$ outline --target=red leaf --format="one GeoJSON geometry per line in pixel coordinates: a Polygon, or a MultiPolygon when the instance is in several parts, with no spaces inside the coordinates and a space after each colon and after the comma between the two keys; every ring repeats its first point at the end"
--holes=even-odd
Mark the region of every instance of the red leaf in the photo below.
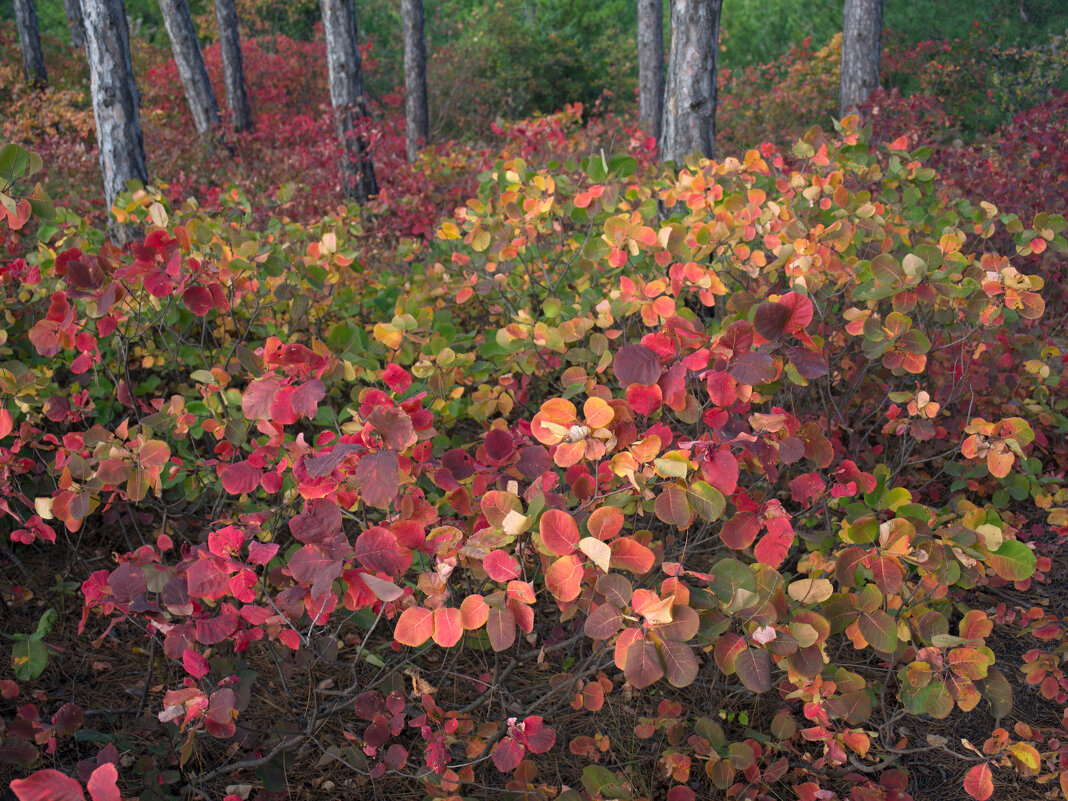
{"type": "Polygon", "coordinates": [[[2,439],[10,434],[13,429],[13,418],[10,412],[6,409],[0,408],[0,439],[2,439]]]}
{"type": "Polygon", "coordinates": [[[606,640],[618,633],[622,626],[623,620],[621,611],[610,603],[604,603],[595,608],[586,619],[584,626],[584,631],[586,635],[595,640],[606,640]]]}
{"type": "Polygon", "coordinates": [[[207,288],[199,286],[190,286],[183,292],[183,301],[189,310],[195,315],[201,317],[205,316],[214,305],[214,300],[210,292],[207,288]]]}
{"type": "Polygon", "coordinates": [[[402,612],[397,621],[394,637],[398,643],[414,647],[419,646],[426,642],[434,634],[434,620],[433,611],[420,607],[409,607],[402,612]]]}
{"type": "Polygon", "coordinates": [[[693,514],[686,496],[685,490],[674,484],[665,487],[663,491],[657,496],[654,505],[654,511],[658,519],[663,522],[681,529],[689,527],[693,518],[693,514]]]}
{"type": "Polygon", "coordinates": [[[745,354],[736,359],[728,368],[729,375],[741,383],[753,386],[764,384],[774,380],[777,372],[772,358],[768,353],[761,351],[754,351],[745,354]]]}
{"type": "Polygon", "coordinates": [[[588,529],[591,535],[603,541],[609,541],[619,534],[625,524],[625,518],[622,512],[618,507],[610,506],[602,506],[594,511],[587,520],[588,529]]]}
{"type": "Polygon", "coordinates": [[[318,379],[313,379],[295,388],[289,398],[289,403],[293,412],[308,419],[314,418],[317,412],[318,404],[326,395],[325,385],[318,379]]]}
{"type": "Polygon", "coordinates": [[[117,784],[118,773],[115,764],[106,761],[94,770],[87,783],[87,788],[93,801],[122,801],[117,784]]]}
{"type": "Polygon", "coordinates": [[[252,492],[258,488],[263,472],[262,468],[254,467],[247,459],[231,464],[218,466],[218,472],[223,488],[228,494],[240,495],[252,492]]]}
{"type": "Polygon", "coordinates": [[[307,506],[304,511],[290,519],[289,524],[290,531],[297,540],[303,543],[308,544],[327,541],[332,539],[342,531],[342,516],[339,507],[332,501],[324,499],[317,499],[307,506]]]}
{"type": "Polygon", "coordinates": [[[801,376],[807,380],[813,380],[828,374],[829,368],[821,355],[805,348],[794,346],[786,348],[786,354],[790,361],[801,376]]]}
{"type": "Polygon", "coordinates": [[[443,607],[434,610],[433,615],[434,629],[433,638],[436,644],[445,648],[449,648],[455,645],[461,638],[463,634],[463,629],[460,609],[453,607],[443,607]]]}
{"type": "Polygon", "coordinates": [[[657,354],[648,347],[638,344],[629,344],[620,348],[615,355],[613,362],[613,368],[617,378],[622,386],[626,387],[634,383],[648,385],[655,384],[663,371],[663,367],[657,354]]]}
{"type": "Polygon", "coordinates": [[[767,532],[760,540],[754,548],[754,554],[759,562],[777,568],[783,563],[794,541],[794,532],[788,518],[772,518],[767,521],[767,532]]]}
{"type": "Polygon", "coordinates": [[[814,306],[810,298],[800,293],[791,291],[787,293],[778,302],[790,310],[790,317],[784,327],[785,333],[795,334],[806,328],[814,317],[814,306]]]}
{"type": "Polygon", "coordinates": [[[776,341],[780,339],[791,316],[791,309],[783,304],[775,302],[763,302],[756,307],[753,322],[754,328],[761,337],[769,341],[776,341]]]}
{"type": "Polygon", "coordinates": [[[209,666],[206,658],[202,655],[188,648],[183,650],[182,658],[184,670],[196,679],[202,679],[209,671],[209,666]]]}
{"type": "Polygon", "coordinates": [[[383,372],[382,380],[395,394],[402,394],[408,390],[412,384],[412,378],[409,372],[399,365],[390,363],[383,372]]]}
{"type": "Polygon", "coordinates": [[[625,569],[638,575],[644,575],[651,570],[655,561],[655,555],[652,550],[628,537],[621,537],[611,542],[612,554],[609,567],[625,569]]]}
{"type": "Polygon", "coordinates": [[[699,663],[691,647],[683,643],[663,639],[660,644],[661,657],[665,668],[665,674],[670,684],[676,687],[686,687],[694,681],[699,671],[699,663]]]}
{"type": "Polygon", "coordinates": [[[511,435],[507,431],[500,429],[492,429],[486,436],[485,442],[486,452],[491,459],[500,462],[510,457],[514,452],[514,441],[511,435]]]}
{"type": "Polygon", "coordinates": [[[396,579],[403,574],[411,564],[412,556],[411,552],[401,547],[392,531],[380,526],[375,526],[361,533],[354,544],[355,556],[362,565],[372,570],[385,573],[396,579]]]}
{"type": "Polygon", "coordinates": [[[121,603],[129,603],[141,596],[147,591],[147,581],[143,570],[135,564],[127,562],[117,568],[108,578],[108,585],[116,602],[121,603]]]}
{"type": "Polygon", "coordinates": [[[521,572],[519,563],[512,556],[501,550],[493,550],[483,559],[482,566],[492,580],[502,582],[518,578],[521,572]]]}
{"type": "Polygon", "coordinates": [[[492,752],[492,760],[499,771],[506,773],[515,770],[522,761],[525,751],[524,747],[509,735],[503,739],[494,746],[492,752]]]}
{"type": "Polygon", "coordinates": [[[562,556],[572,553],[577,547],[580,537],[580,532],[578,526],[574,520],[568,513],[558,509],[549,509],[542,515],[539,525],[539,531],[543,542],[551,553],[562,556]]]}
{"type": "Polygon", "coordinates": [[[397,452],[392,450],[385,450],[365,455],[356,467],[355,475],[360,484],[360,495],[368,505],[382,509],[388,508],[399,492],[399,460],[397,452]]]}
{"type": "Polygon", "coordinates": [[[721,539],[726,546],[735,550],[742,550],[752,545],[760,531],[760,523],[754,515],[746,513],[739,513],[724,523],[720,533],[721,539]]]}
{"type": "Polygon", "coordinates": [[[556,560],[548,569],[545,574],[545,583],[552,594],[560,601],[567,602],[575,600],[581,592],[581,584],[584,573],[583,561],[578,555],[572,554],[556,560]]]}
{"type": "Polygon", "coordinates": [[[654,683],[663,676],[663,668],[655,644],[643,637],[631,644],[627,652],[624,673],[627,680],[637,689],[642,689],[654,683]]]}
{"type": "Polygon", "coordinates": [[[281,380],[272,375],[252,381],[247,388],[242,397],[242,411],[247,420],[269,420],[271,415],[271,405],[275,395],[282,386],[281,380]]]}
{"type": "Polygon", "coordinates": [[[490,607],[488,613],[486,627],[489,638],[494,651],[498,652],[506,650],[515,642],[516,634],[516,623],[514,613],[506,607],[502,609],[490,607]]]}
{"type": "Polygon", "coordinates": [[[771,690],[771,670],[770,661],[767,651],[747,648],[738,654],[734,660],[735,671],[745,687],[754,693],[763,693],[771,690]]]}
{"type": "Polygon", "coordinates": [[[85,801],[85,796],[80,784],[74,779],[67,776],[56,770],[48,769],[38,771],[24,779],[18,779],[11,782],[10,789],[20,801],[85,801]]]}
{"type": "Polygon", "coordinates": [[[984,762],[969,769],[965,775],[963,786],[966,792],[976,801],[986,801],[993,795],[994,789],[991,770],[989,764],[984,762]]]}
{"type": "Polygon", "coordinates": [[[661,387],[657,384],[649,385],[634,383],[627,387],[625,397],[633,411],[642,416],[648,416],[660,409],[663,404],[663,395],[661,387]]]}
{"type": "Polygon", "coordinates": [[[368,415],[367,420],[382,437],[387,447],[397,451],[402,451],[416,443],[418,438],[414,431],[412,420],[404,410],[396,407],[378,406],[368,415]]]}

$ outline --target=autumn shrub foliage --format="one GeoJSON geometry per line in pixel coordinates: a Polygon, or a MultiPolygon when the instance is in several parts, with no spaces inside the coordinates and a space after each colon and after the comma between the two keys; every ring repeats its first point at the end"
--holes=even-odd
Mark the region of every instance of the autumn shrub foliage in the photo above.
{"type": "MultiPolygon", "coordinates": [[[[219,194],[220,213],[138,189],[115,208],[144,235],[121,251],[79,215],[60,209],[46,242],[0,269],[6,323],[0,334],[0,471],[5,549],[24,566],[42,560],[70,565],[52,592],[5,574],[5,605],[44,600],[13,646],[14,677],[0,680],[0,761],[17,766],[16,797],[120,797],[289,797],[295,770],[320,794],[359,797],[407,792],[454,800],[495,788],[546,798],[924,799],[924,762],[949,759],[953,791],[983,801],[1011,784],[1039,793],[1068,791],[1066,639],[1054,582],[1068,528],[1064,336],[1043,326],[1045,282],[1023,264],[1066,251],[1064,218],[1043,212],[1023,221],[987,203],[951,199],[905,138],[873,147],[851,117],[834,136],[814,128],[786,152],[771,145],[659,175],[638,138],[624,152],[539,167],[519,156],[497,162],[426,244],[405,243],[395,271],[366,266],[364,224],[349,210],[303,226],[283,219],[248,228],[254,201],[234,187],[219,194]],[[58,631],[93,650],[84,661],[104,681],[117,654],[141,653],[134,698],[112,731],[86,716],[90,690],[64,697],[49,683],[58,631]]],[[[6,226],[17,230],[53,212],[31,175],[41,164],[17,147],[0,157],[6,226]]],[[[533,156],[544,139],[536,126],[509,134],[533,156]]]]}

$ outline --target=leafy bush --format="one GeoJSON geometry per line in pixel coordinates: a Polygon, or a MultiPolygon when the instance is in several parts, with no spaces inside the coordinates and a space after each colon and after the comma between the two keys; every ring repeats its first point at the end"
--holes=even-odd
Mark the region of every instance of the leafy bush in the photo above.
{"type": "MultiPolygon", "coordinates": [[[[1027,224],[989,205],[949,199],[905,139],[872,149],[850,118],[837,138],[813,128],[785,154],[772,146],[660,176],[637,136],[623,152],[537,167],[515,154],[485,170],[476,193],[423,244],[407,242],[396,270],[365,267],[363,228],[354,208],[303,226],[283,219],[248,228],[251,204],[237,188],[220,193],[221,214],[140,189],[119,202],[120,221],[144,227],[144,238],[120,252],[72,211],[61,211],[51,238],[3,272],[6,315],[0,422],[10,544],[27,560],[74,560],[82,619],[56,622],[74,643],[91,637],[100,663],[140,650],[150,666],[137,716],[158,747],[99,732],[104,749],[78,751],[86,780],[128,748],[138,755],[123,780],[166,796],[248,782],[267,798],[286,791],[289,772],[322,757],[313,781],[322,792],[377,793],[381,782],[442,799],[487,787],[568,798],[727,797],[910,798],[926,761],[946,756],[955,783],[979,800],[1009,781],[1033,791],[1066,775],[1060,760],[1062,621],[1026,595],[1048,584],[1068,528],[1063,351],[1042,331],[1043,283],[997,249],[1006,235],[1021,255],[1067,250],[1064,218],[1043,214],[1027,224]],[[90,563],[86,546],[114,556],[90,563]],[[1028,650],[1004,648],[1012,633],[1028,650]]],[[[3,755],[33,768],[39,747],[81,730],[83,710],[32,683],[4,680],[3,755]]],[[[609,131],[579,127],[576,111],[501,131],[534,159],[549,140],[576,154],[609,131]]],[[[62,774],[38,771],[27,781],[58,789],[62,774]]],[[[29,210],[13,189],[15,226],[29,210]]]]}

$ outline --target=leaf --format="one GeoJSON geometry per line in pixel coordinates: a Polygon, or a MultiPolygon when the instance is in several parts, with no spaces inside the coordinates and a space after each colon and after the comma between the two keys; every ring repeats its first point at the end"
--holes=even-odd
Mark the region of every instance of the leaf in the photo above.
{"type": "Polygon", "coordinates": [[[992,778],[992,772],[989,764],[984,762],[969,769],[965,775],[963,786],[966,792],[976,801],[986,801],[993,795],[994,789],[992,778]]]}
{"type": "Polygon", "coordinates": [[[395,640],[400,644],[415,647],[419,646],[426,642],[434,634],[434,618],[433,611],[422,607],[409,607],[402,612],[397,621],[394,636],[395,640]]]}
{"type": "Polygon", "coordinates": [[[394,533],[381,526],[375,526],[364,531],[357,537],[354,547],[354,557],[365,567],[374,571],[385,573],[395,579],[399,578],[412,563],[412,552],[400,546],[394,533]]]}
{"type": "Polygon", "coordinates": [[[397,600],[404,596],[404,591],[398,586],[392,582],[380,578],[370,573],[362,573],[358,575],[360,579],[378,600],[389,603],[397,600]]]}
{"type": "Polygon", "coordinates": [[[625,399],[632,410],[641,416],[648,417],[660,409],[663,404],[663,392],[659,384],[646,385],[638,383],[632,383],[626,388],[625,399]]]}
{"type": "Polygon", "coordinates": [[[187,308],[195,315],[199,317],[205,317],[214,305],[214,300],[209,290],[205,287],[193,285],[187,288],[183,294],[183,301],[187,308]]]}
{"type": "Polygon", "coordinates": [[[504,551],[498,549],[490,552],[482,561],[482,567],[493,581],[504,582],[516,579],[521,575],[520,565],[514,557],[504,551]]]}
{"type": "Polygon", "coordinates": [[[754,515],[747,513],[740,513],[725,522],[720,531],[720,538],[726,546],[734,550],[743,550],[753,544],[760,531],[760,523],[754,515]]]}
{"type": "Polygon", "coordinates": [[[828,374],[829,370],[828,366],[821,355],[805,348],[798,346],[789,346],[785,352],[791,363],[800,375],[807,380],[813,380],[828,374]]]}
{"type": "Polygon", "coordinates": [[[660,644],[660,651],[663,662],[665,675],[669,682],[673,686],[681,688],[690,685],[695,679],[699,671],[699,662],[691,647],[683,643],[669,640],[662,640],[660,644]]]}
{"type": "Polygon", "coordinates": [[[307,505],[304,511],[290,519],[288,526],[295,539],[305,544],[319,543],[331,540],[342,531],[342,515],[339,507],[332,501],[325,499],[318,499],[307,505]]]}
{"type": "Polygon", "coordinates": [[[521,763],[526,749],[512,737],[508,736],[495,744],[491,753],[493,763],[501,773],[506,773],[515,770],[521,763]]]}
{"type": "Polygon", "coordinates": [[[575,600],[581,592],[581,584],[584,573],[583,561],[578,555],[572,554],[557,559],[548,569],[545,574],[545,582],[548,589],[559,601],[568,602],[575,600]]]}
{"type": "Polygon", "coordinates": [[[584,554],[599,568],[605,573],[609,572],[612,553],[610,545],[594,537],[585,537],[579,541],[579,549],[584,554]]]}
{"type": "Polygon", "coordinates": [[[251,381],[242,397],[242,412],[247,420],[269,420],[271,416],[271,408],[274,397],[282,385],[281,380],[273,376],[269,376],[251,381]]]}
{"type": "Polygon", "coordinates": [[[606,640],[618,633],[623,623],[623,618],[620,610],[610,603],[604,603],[592,610],[584,625],[584,633],[592,639],[597,640],[606,640]]]}
{"type": "Polygon", "coordinates": [[[833,587],[830,581],[826,579],[818,579],[806,578],[797,580],[791,583],[787,590],[790,597],[797,602],[805,604],[812,603],[821,603],[833,596],[833,587]]]}
{"type": "Polygon", "coordinates": [[[612,554],[610,565],[613,568],[623,569],[639,575],[644,575],[651,570],[655,562],[655,555],[651,549],[628,537],[619,537],[610,543],[612,554]]]}
{"type": "Polygon", "coordinates": [[[987,557],[987,563],[1001,579],[1013,581],[1022,581],[1031,577],[1035,571],[1037,562],[1034,552],[1024,543],[1017,540],[1006,540],[995,552],[987,557]]]}
{"type": "Polygon", "coordinates": [[[657,497],[654,504],[654,511],[658,519],[663,522],[681,529],[688,528],[692,521],[693,514],[688,503],[685,490],[677,485],[669,483],[657,497]]]}
{"type": "Polygon", "coordinates": [[[772,688],[770,659],[766,651],[750,648],[746,648],[735,657],[734,663],[735,671],[744,686],[752,692],[760,694],[768,691],[772,688]]]}
{"type": "Polygon", "coordinates": [[[147,592],[148,586],[144,571],[137,565],[131,562],[125,562],[109,575],[108,584],[114,599],[118,603],[130,603],[147,592]]]}
{"type": "Polygon", "coordinates": [[[47,666],[49,659],[48,649],[41,640],[27,637],[15,643],[12,650],[15,676],[18,680],[29,681],[36,680],[43,672],[47,666]]]}
{"type": "Polygon", "coordinates": [[[722,492],[705,481],[697,480],[692,483],[687,490],[687,500],[694,511],[706,521],[713,522],[721,517],[726,507],[726,502],[722,492]]]}
{"type": "Polygon", "coordinates": [[[766,523],[767,531],[754,548],[754,555],[760,563],[777,568],[784,562],[795,539],[793,529],[788,518],[781,517],[768,519],[766,523]]]}
{"type": "Polygon", "coordinates": [[[657,649],[654,643],[644,637],[633,642],[627,651],[624,673],[627,680],[637,689],[642,689],[652,684],[661,678],[664,674],[657,649]]]}
{"type": "Polygon", "coordinates": [[[464,598],[460,606],[461,622],[465,630],[474,631],[486,624],[490,608],[482,595],[472,594],[464,598]]]}
{"type": "Polygon", "coordinates": [[[613,360],[613,369],[621,385],[626,388],[632,384],[654,385],[664,370],[657,353],[642,344],[628,344],[620,348],[616,353],[613,360]]]}
{"type": "Polygon", "coordinates": [[[893,617],[880,610],[869,612],[862,612],[857,621],[860,632],[868,642],[875,650],[885,654],[893,654],[897,648],[897,627],[893,617]]]}
{"type": "Polygon", "coordinates": [[[754,314],[753,325],[757,333],[767,341],[776,341],[780,339],[791,316],[791,308],[776,302],[763,302],[757,306],[754,314]]]}
{"type": "Polygon", "coordinates": [[[711,570],[713,577],[710,589],[722,603],[730,603],[740,589],[749,592],[756,592],[756,580],[750,568],[745,564],[733,558],[727,558],[715,563],[711,570]]]}
{"type": "Polygon", "coordinates": [[[382,437],[384,442],[387,447],[397,451],[403,451],[418,441],[418,437],[414,430],[412,420],[404,410],[398,407],[378,406],[368,415],[367,420],[382,437]]]}
{"type": "Polygon", "coordinates": [[[184,669],[195,679],[199,680],[209,673],[209,666],[206,658],[202,655],[190,649],[187,648],[183,650],[182,659],[184,669]]]}
{"type": "Polygon", "coordinates": [[[739,357],[729,366],[727,371],[729,375],[740,383],[755,386],[771,382],[776,377],[776,370],[771,356],[763,351],[752,351],[739,357]]]}
{"type": "Polygon", "coordinates": [[[234,495],[241,495],[253,492],[259,487],[263,473],[263,469],[253,466],[247,459],[235,463],[219,466],[218,473],[224,490],[228,493],[234,495]]]}
{"type": "Polygon", "coordinates": [[[591,535],[603,541],[611,540],[621,532],[625,522],[625,518],[622,512],[618,507],[610,506],[602,506],[594,511],[587,520],[587,527],[591,535]]]}
{"type": "Polygon", "coordinates": [[[539,531],[543,542],[550,552],[559,556],[563,556],[573,553],[579,544],[580,533],[577,523],[568,513],[558,509],[549,509],[542,516],[539,523],[539,531]]]}
{"type": "Polygon", "coordinates": [[[75,780],[56,770],[50,769],[37,771],[25,779],[16,779],[10,783],[10,789],[20,801],[85,801],[85,796],[80,784],[75,780]]]}
{"type": "Polygon", "coordinates": [[[455,645],[462,637],[464,631],[460,609],[453,607],[441,607],[433,611],[433,622],[434,626],[433,639],[436,644],[445,648],[449,648],[455,645]]]}
{"type": "Polygon", "coordinates": [[[1013,693],[1011,685],[999,668],[990,667],[986,677],[980,684],[981,694],[988,700],[991,708],[990,713],[997,721],[1011,713],[1013,706],[1013,693]]]}
{"type": "Polygon", "coordinates": [[[507,608],[501,609],[490,606],[486,626],[493,651],[500,652],[506,650],[516,641],[516,620],[513,612],[507,608]]]}
{"type": "Polygon", "coordinates": [[[387,509],[399,493],[399,460],[397,452],[392,450],[383,450],[362,456],[354,474],[360,485],[360,494],[365,503],[376,508],[387,509]]]}

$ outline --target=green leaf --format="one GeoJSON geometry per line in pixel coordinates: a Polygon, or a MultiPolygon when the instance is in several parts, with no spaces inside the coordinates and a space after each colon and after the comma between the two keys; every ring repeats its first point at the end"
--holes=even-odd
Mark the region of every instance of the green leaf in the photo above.
{"type": "Polygon", "coordinates": [[[1013,581],[1022,581],[1032,576],[1036,568],[1036,556],[1027,545],[1017,540],[1007,540],[992,554],[986,559],[987,563],[1001,579],[1013,581]]]}
{"type": "Polygon", "coordinates": [[[720,518],[725,510],[725,498],[721,492],[704,481],[699,480],[692,482],[687,491],[687,496],[691,507],[704,519],[711,522],[720,518]]]}
{"type": "Polygon", "coordinates": [[[876,610],[872,612],[863,612],[858,619],[858,628],[866,640],[879,652],[891,654],[897,650],[897,627],[893,617],[880,610],[876,610]]]}
{"type": "Polygon", "coordinates": [[[725,603],[730,603],[739,589],[754,593],[756,589],[756,581],[750,568],[745,564],[736,559],[726,558],[716,563],[712,568],[713,579],[710,587],[719,600],[725,603]]]}
{"type": "Polygon", "coordinates": [[[15,644],[13,650],[14,673],[18,680],[31,681],[39,677],[47,665],[49,657],[46,646],[38,638],[28,638],[15,644]]]}

